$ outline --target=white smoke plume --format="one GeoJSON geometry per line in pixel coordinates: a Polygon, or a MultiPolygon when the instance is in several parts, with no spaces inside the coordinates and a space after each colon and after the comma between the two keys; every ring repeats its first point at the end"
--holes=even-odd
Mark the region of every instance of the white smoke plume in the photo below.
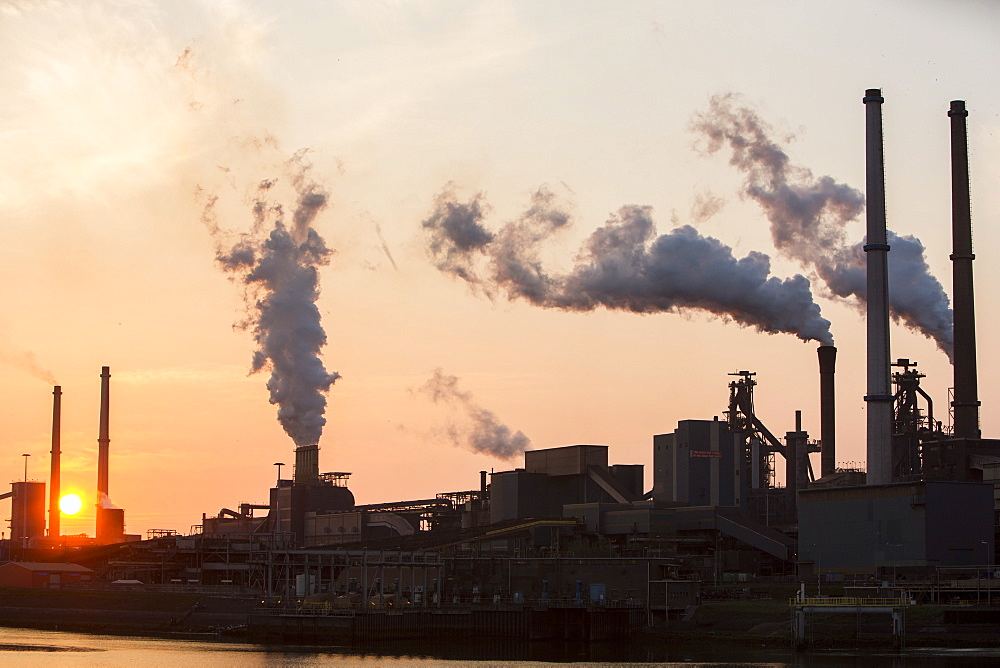
{"type": "Polygon", "coordinates": [[[19,350],[4,345],[0,352],[0,362],[29,374],[33,377],[53,386],[57,384],[55,375],[38,361],[37,357],[33,351],[19,350]]]}
{"type": "Polygon", "coordinates": [[[437,196],[433,212],[423,223],[432,257],[440,271],[456,275],[492,298],[501,288],[510,300],[522,298],[539,307],[589,312],[599,307],[644,314],[698,310],[765,333],[790,333],[804,340],[832,343],[829,321],[823,318],[810,290],[809,281],[800,274],[784,280],[770,275],[770,259],[755,251],[740,259],[733,256],[731,249],[714,238],[702,236],[691,226],[680,227],[657,237],[649,206],[624,206],[586,240],[571,271],[561,275],[549,275],[539,258],[539,244],[571,221],[546,188],[539,189],[525,213],[493,233],[482,224],[489,209],[481,194],[461,203],[450,186],[437,196]]]}
{"type": "MultiPolygon", "coordinates": [[[[772,130],[754,111],[740,104],[737,96],[728,94],[712,97],[707,111],[694,115],[693,129],[708,138],[707,153],[716,153],[726,145],[731,152],[730,163],[745,175],[744,194],[760,206],[770,222],[773,242],[779,252],[815,271],[834,295],[862,306],[866,300],[866,264],[862,242],[849,243],[844,226],[858,218],[864,208],[865,201],[863,193],[828,176],[815,177],[809,169],[791,164],[789,157],[772,136],[772,130]]],[[[894,320],[930,338],[951,358],[953,351],[952,311],[942,285],[930,272],[921,242],[913,236],[900,236],[888,231],[887,238],[891,249],[888,263],[890,312],[894,320]]]]}
{"type": "MultiPolygon", "coordinates": [[[[340,375],[325,369],[320,353],[327,341],[316,302],[319,296],[319,267],[327,265],[332,252],[312,225],[316,215],[326,207],[328,195],[325,189],[312,179],[302,151],[286,164],[297,198],[289,221],[282,205],[271,200],[275,180],[261,180],[252,206],[253,228],[230,247],[218,250],[217,261],[224,271],[242,280],[246,291],[248,318],[240,326],[251,330],[258,347],[253,356],[251,373],[269,369],[268,389],[271,403],[277,405],[279,422],[296,445],[318,444],[325,422],[326,394],[340,375]]],[[[213,198],[206,207],[205,220],[217,238],[221,234],[214,219],[213,198]]]]}
{"type": "Polygon", "coordinates": [[[455,446],[465,448],[474,452],[487,454],[502,459],[509,460],[523,453],[530,445],[530,440],[519,430],[513,433],[510,428],[499,421],[494,413],[478,405],[471,394],[458,388],[459,379],[455,376],[444,374],[441,369],[436,369],[431,378],[418,389],[418,393],[426,396],[436,403],[448,405],[461,414],[461,425],[451,424],[445,431],[455,446]]]}

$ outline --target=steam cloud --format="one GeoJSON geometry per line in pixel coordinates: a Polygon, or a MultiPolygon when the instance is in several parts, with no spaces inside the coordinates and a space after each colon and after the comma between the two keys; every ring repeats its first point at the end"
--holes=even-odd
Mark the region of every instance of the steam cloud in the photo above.
{"type": "Polygon", "coordinates": [[[21,350],[7,349],[9,350],[0,350],[0,361],[8,365],[30,374],[30,375],[51,385],[56,385],[57,382],[54,374],[40,364],[34,352],[21,350]]]}
{"type": "MultiPolygon", "coordinates": [[[[866,200],[861,192],[828,176],[815,177],[809,169],[793,165],[782,148],[771,136],[771,128],[752,110],[738,105],[738,97],[730,94],[712,97],[708,110],[695,116],[692,127],[708,138],[707,152],[713,154],[727,144],[731,152],[730,163],[745,175],[744,194],[760,206],[770,222],[773,241],[778,252],[813,269],[835,296],[846,299],[853,298],[862,304],[866,301],[866,262],[862,243],[848,245],[844,226],[859,217],[866,200]]],[[[894,320],[932,339],[951,359],[953,351],[952,311],[942,285],[929,271],[921,241],[913,236],[900,236],[888,231],[887,237],[891,250],[888,263],[890,312],[894,320]]]]}
{"type": "Polygon", "coordinates": [[[513,434],[510,428],[499,422],[495,414],[477,404],[470,393],[459,390],[458,385],[459,380],[456,376],[444,374],[441,369],[437,369],[431,378],[417,391],[437,403],[446,404],[462,412],[466,423],[463,427],[449,426],[447,432],[454,445],[467,448],[475,452],[488,454],[501,459],[511,459],[523,453],[530,445],[530,441],[520,430],[513,434]]]}
{"type": "MultiPolygon", "coordinates": [[[[297,199],[288,226],[283,205],[271,202],[270,193],[277,181],[260,181],[252,208],[254,222],[253,231],[245,234],[230,248],[219,250],[216,260],[224,271],[243,281],[248,307],[248,319],[238,326],[251,330],[258,347],[253,356],[251,374],[268,368],[271,374],[267,384],[271,403],[278,405],[278,421],[297,446],[318,443],[325,423],[326,394],[340,374],[327,372],[319,354],[327,340],[316,303],[319,293],[319,267],[328,264],[331,252],[311,223],[327,204],[328,192],[310,178],[303,152],[299,152],[287,164],[297,199]]],[[[216,236],[221,234],[214,218],[211,199],[204,215],[206,223],[216,236]]]]}
{"type": "Polygon", "coordinates": [[[525,213],[493,233],[482,224],[489,208],[481,194],[461,203],[449,186],[437,196],[433,213],[423,222],[431,255],[439,270],[459,277],[492,298],[500,288],[510,300],[521,298],[539,307],[588,312],[600,307],[643,314],[697,310],[767,333],[791,333],[804,340],[832,343],[829,322],[820,315],[820,308],[813,300],[808,280],[800,274],[784,280],[771,276],[769,256],[755,252],[737,260],[728,246],[685,225],[657,237],[649,206],[624,206],[586,240],[571,271],[563,275],[549,275],[539,258],[539,244],[570,223],[570,216],[561,209],[550,191],[540,188],[525,213]],[[480,269],[484,259],[487,266],[485,273],[480,269]]]}

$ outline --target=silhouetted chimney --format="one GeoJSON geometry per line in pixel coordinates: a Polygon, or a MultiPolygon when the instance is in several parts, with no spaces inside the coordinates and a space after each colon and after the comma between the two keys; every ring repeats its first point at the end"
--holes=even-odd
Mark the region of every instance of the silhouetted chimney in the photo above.
{"type": "Polygon", "coordinates": [[[956,100],[951,102],[948,114],[951,120],[952,212],[953,251],[951,258],[953,263],[954,381],[954,433],[956,437],[976,439],[981,437],[978,393],[973,278],[973,259],[970,192],[966,110],[964,101],[956,100]]]}
{"type": "Polygon", "coordinates": [[[826,476],[833,473],[836,467],[836,422],[835,399],[835,373],[837,348],[831,345],[822,345],[817,348],[820,374],[820,404],[821,476],[826,476]]]}
{"type": "Polygon", "coordinates": [[[808,434],[802,430],[800,410],[795,410],[795,431],[787,432],[785,436],[786,495],[786,501],[791,517],[797,517],[797,491],[807,486],[808,456],[807,444],[808,434]]]}
{"type": "Polygon", "coordinates": [[[887,241],[885,201],[883,140],[881,106],[884,101],[880,89],[867,89],[863,101],[866,106],[866,194],[867,238],[865,247],[867,270],[867,391],[865,398],[867,405],[867,480],[869,484],[883,484],[892,482],[891,455],[892,407],[893,398],[890,385],[889,330],[887,259],[889,248],[887,241]]]}
{"type": "Polygon", "coordinates": [[[109,491],[109,397],[110,372],[108,366],[103,366],[102,371],[99,435],[98,442],[99,446],[97,490],[98,496],[97,502],[101,503],[101,495],[108,495],[109,491]]]}
{"type": "Polygon", "coordinates": [[[60,464],[61,446],[61,386],[54,386],[53,395],[53,411],[51,445],[50,495],[49,504],[49,536],[57,538],[61,535],[60,516],[60,510],[61,468],[60,464]]]}

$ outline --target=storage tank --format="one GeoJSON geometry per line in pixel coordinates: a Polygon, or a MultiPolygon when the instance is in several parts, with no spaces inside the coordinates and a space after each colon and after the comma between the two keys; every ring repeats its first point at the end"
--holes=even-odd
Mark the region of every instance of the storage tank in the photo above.
{"type": "Polygon", "coordinates": [[[44,482],[13,482],[12,487],[11,539],[43,537],[45,532],[45,490],[46,486],[44,482]]]}

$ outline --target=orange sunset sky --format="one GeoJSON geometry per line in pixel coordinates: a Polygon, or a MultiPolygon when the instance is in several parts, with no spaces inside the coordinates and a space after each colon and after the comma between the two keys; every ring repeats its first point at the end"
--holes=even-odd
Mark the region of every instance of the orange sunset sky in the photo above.
{"type": "MultiPolygon", "coordinates": [[[[694,306],[641,314],[625,310],[544,308],[493,285],[471,285],[436,267],[425,226],[448,183],[456,201],[489,203],[481,224],[494,232],[521,217],[543,185],[570,222],[532,249],[531,259],[551,276],[565,276],[585,262],[587,238],[628,205],[645,206],[659,236],[685,226],[756,263],[769,256],[768,275],[781,281],[802,275],[838,346],[838,461],[864,463],[865,324],[856,298],[835,296],[810,262],[776,244],[767,212],[747,186],[754,174],[731,162],[731,145],[713,146],[703,120],[721,111],[751,115],[788,159],[787,181],[802,188],[832,183],[852,191],[864,190],[864,89],[883,88],[888,228],[923,243],[929,273],[951,292],[949,101],[968,100],[983,435],[1000,436],[993,331],[1000,327],[1000,93],[991,71],[1000,60],[1000,7],[988,1],[674,2],[136,1],[8,1],[0,6],[0,350],[3,482],[21,480],[26,453],[29,479],[48,480],[52,384],[63,386],[63,487],[85,498],[83,513],[63,520],[63,533],[92,533],[101,365],[111,366],[111,500],[126,510],[127,532],[188,528],[225,506],[264,501],[278,462],[293,463],[292,445],[268,400],[268,370],[249,374],[256,345],[245,324],[256,316],[238,276],[222,271],[216,253],[266,233],[251,212],[261,181],[274,182],[266,196],[290,221],[302,180],[327,196],[310,225],[333,252],[318,269],[325,369],[342,375],[329,390],[320,470],[353,472],[350,486],[360,504],[424,498],[479,486],[479,470],[510,469],[521,462],[476,451],[469,433],[484,415],[541,448],[583,443],[609,445],[611,462],[652,466],[652,438],[684,419],[710,419],[726,410],[728,372],[756,370],[758,414],[776,435],[793,429],[796,408],[814,439],[819,437],[816,344],[784,332],[770,334],[694,306]],[[437,403],[422,389],[434,377],[451,378],[459,394],[437,403]]],[[[947,422],[949,360],[931,339],[898,323],[892,327],[892,356],[918,360],[938,418],[947,422]]],[[[838,222],[849,246],[864,238],[864,213],[859,208],[838,222]]],[[[490,277],[489,259],[480,257],[479,276],[490,277]]]]}

